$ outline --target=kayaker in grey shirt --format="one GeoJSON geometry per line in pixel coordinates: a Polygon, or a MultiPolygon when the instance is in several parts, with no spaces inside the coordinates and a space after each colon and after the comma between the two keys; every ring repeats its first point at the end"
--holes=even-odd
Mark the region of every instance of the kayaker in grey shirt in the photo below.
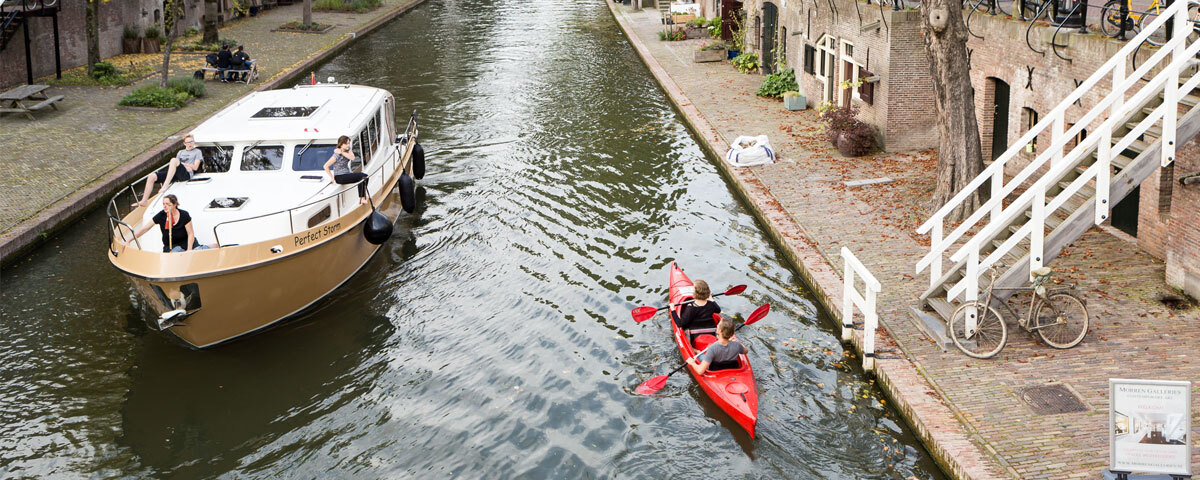
{"type": "Polygon", "coordinates": [[[164,191],[175,181],[185,181],[190,180],[193,174],[200,169],[203,158],[202,152],[195,147],[194,137],[190,134],[183,137],[185,149],[178,152],[176,156],[169,161],[167,165],[146,176],[146,185],[140,201],[133,204],[134,207],[146,205],[150,198],[154,183],[162,183],[163,185],[159,192],[164,191]]]}
{"type": "Polygon", "coordinates": [[[740,354],[748,353],[748,349],[738,341],[732,339],[735,329],[732,321],[727,317],[723,317],[717,325],[718,340],[710,346],[706,350],[696,357],[687,359],[687,363],[693,367],[698,375],[705,373],[710,365],[726,363],[736,360],[740,354]]]}

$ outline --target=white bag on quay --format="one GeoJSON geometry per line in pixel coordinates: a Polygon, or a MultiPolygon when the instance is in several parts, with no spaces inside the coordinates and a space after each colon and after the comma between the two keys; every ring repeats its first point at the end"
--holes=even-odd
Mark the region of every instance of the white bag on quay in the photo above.
{"type": "Polygon", "coordinates": [[[775,162],[775,154],[766,135],[754,136],[740,136],[736,138],[726,156],[727,162],[734,166],[745,167],[768,164],[775,162]]]}

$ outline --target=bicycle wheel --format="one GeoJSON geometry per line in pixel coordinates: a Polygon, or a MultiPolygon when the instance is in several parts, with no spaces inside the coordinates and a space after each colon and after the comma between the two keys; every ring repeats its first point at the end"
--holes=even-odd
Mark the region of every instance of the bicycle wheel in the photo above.
{"type": "Polygon", "coordinates": [[[1036,331],[1043,341],[1054,348],[1065,349],[1070,348],[1080,343],[1086,334],[1089,326],[1089,314],[1082,300],[1072,294],[1063,292],[1049,294],[1043,303],[1039,303],[1034,319],[1036,331]]]}
{"type": "Polygon", "coordinates": [[[1121,22],[1120,11],[1121,2],[1125,0],[1111,0],[1104,5],[1101,9],[1100,22],[1100,27],[1103,34],[1107,36],[1115,38],[1119,35],[1121,22]]]}
{"type": "Polygon", "coordinates": [[[986,359],[994,356],[1006,345],[1007,337],[1007,327],[999,312],[994,307],[986,306],[979,302],[966,302],[953,312],[949,326],[952,339],[956,346],[967,355],[974,358],[986,359]],[[975,306],[976,330],[970,333],[966,331],[966,321],[968,310],[971,306],[975,306]]]}
{"type": "MultiPolygon", "coordinates": [[[[1167,40],[1167,25],[1172,22],[1168,21],[1164,25],[1150,33],[1146,40],[1146,42],[1156,46],[1162,46],[1167,40]]],[[[1139,33],[1144,26],[1154,22],[1158,15],[1157,11],[1149,11],[1144,15],[1139,16],[1136,22],[1136,29],[1139,33]]]]}

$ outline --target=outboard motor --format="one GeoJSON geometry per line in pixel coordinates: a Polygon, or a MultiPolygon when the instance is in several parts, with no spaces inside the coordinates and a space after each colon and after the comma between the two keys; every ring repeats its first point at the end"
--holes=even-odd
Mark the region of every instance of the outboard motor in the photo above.
{"type": "Polygon", "coordinates": [[[372,244],[377,245],[381,245],[389,239],[393,230],[393,224],[384,215],[373,209],[371,214],[363,225],[363,234],[366,240],[372,244]]]}
{"type": "Polygon", "coordinates": [[[412,159],[413,172],[416,179],[422,179],[425,175],[426,166],[425,161],[425,153],[423,147],[418,143],[416,143],[413,148],[411,159],[412,159]]]}

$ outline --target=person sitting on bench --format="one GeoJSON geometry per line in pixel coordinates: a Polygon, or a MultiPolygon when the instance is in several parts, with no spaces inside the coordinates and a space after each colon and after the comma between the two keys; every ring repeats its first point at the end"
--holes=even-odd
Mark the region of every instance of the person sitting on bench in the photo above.
{"type": "Polygon", "coordinates": [[[235,71],[231,75],[231,80],[246,82],[250,72],[253,67],[254,61],[244,51],[244,47],[239,45],[236,50],[232,55],[231,62],[231,69],[235,71]]]}
{"type": "Polygon", "coordinates": [[[189,181],[193,174],[200,169],[203,158],[201,151],[195,147],[195,141],[193,135],[187,134],[183,140],[185,148],[169,161],[167,165],[155,171],[145,177],[146,183],[143,194],[140,201],[133,203],[133,207],[145,206],[149,200],[152,190],[155,183],[163,183],[160,192],[164,191],[175,181],[189,181]]]}
{"type": "Polygon", "coordinates": [[[748,349],[738,341],[732,339],[735,329],[733,323],[729,317],[723,317],[717,325],[718,337],[716,342],[707,347],[705,351],[695,357],[687,359],[687,363],[695,370],[697,375],[702,375],[712,366],[723,366],[736,362],[739,354],[748,353],[748,349]]]}
{"type": "Polygon", "coordinates": [[[223,45],[218,53],[216,67],[219,69],[218,76],[222,82],[229,82],[232,75],[227,72],[232,68],[232,53],[228,45],[223,45]]]}
{"type": "Polygon", "coordinates": [[[713,315],[721,312],[721,308],[711,297],[710,286],[703,280],[696,280],[693,285],[693,303],[683,305],[678,316],[672,315],[678,328],[685,329],[713,328],[715,324],[713,315]]]}

